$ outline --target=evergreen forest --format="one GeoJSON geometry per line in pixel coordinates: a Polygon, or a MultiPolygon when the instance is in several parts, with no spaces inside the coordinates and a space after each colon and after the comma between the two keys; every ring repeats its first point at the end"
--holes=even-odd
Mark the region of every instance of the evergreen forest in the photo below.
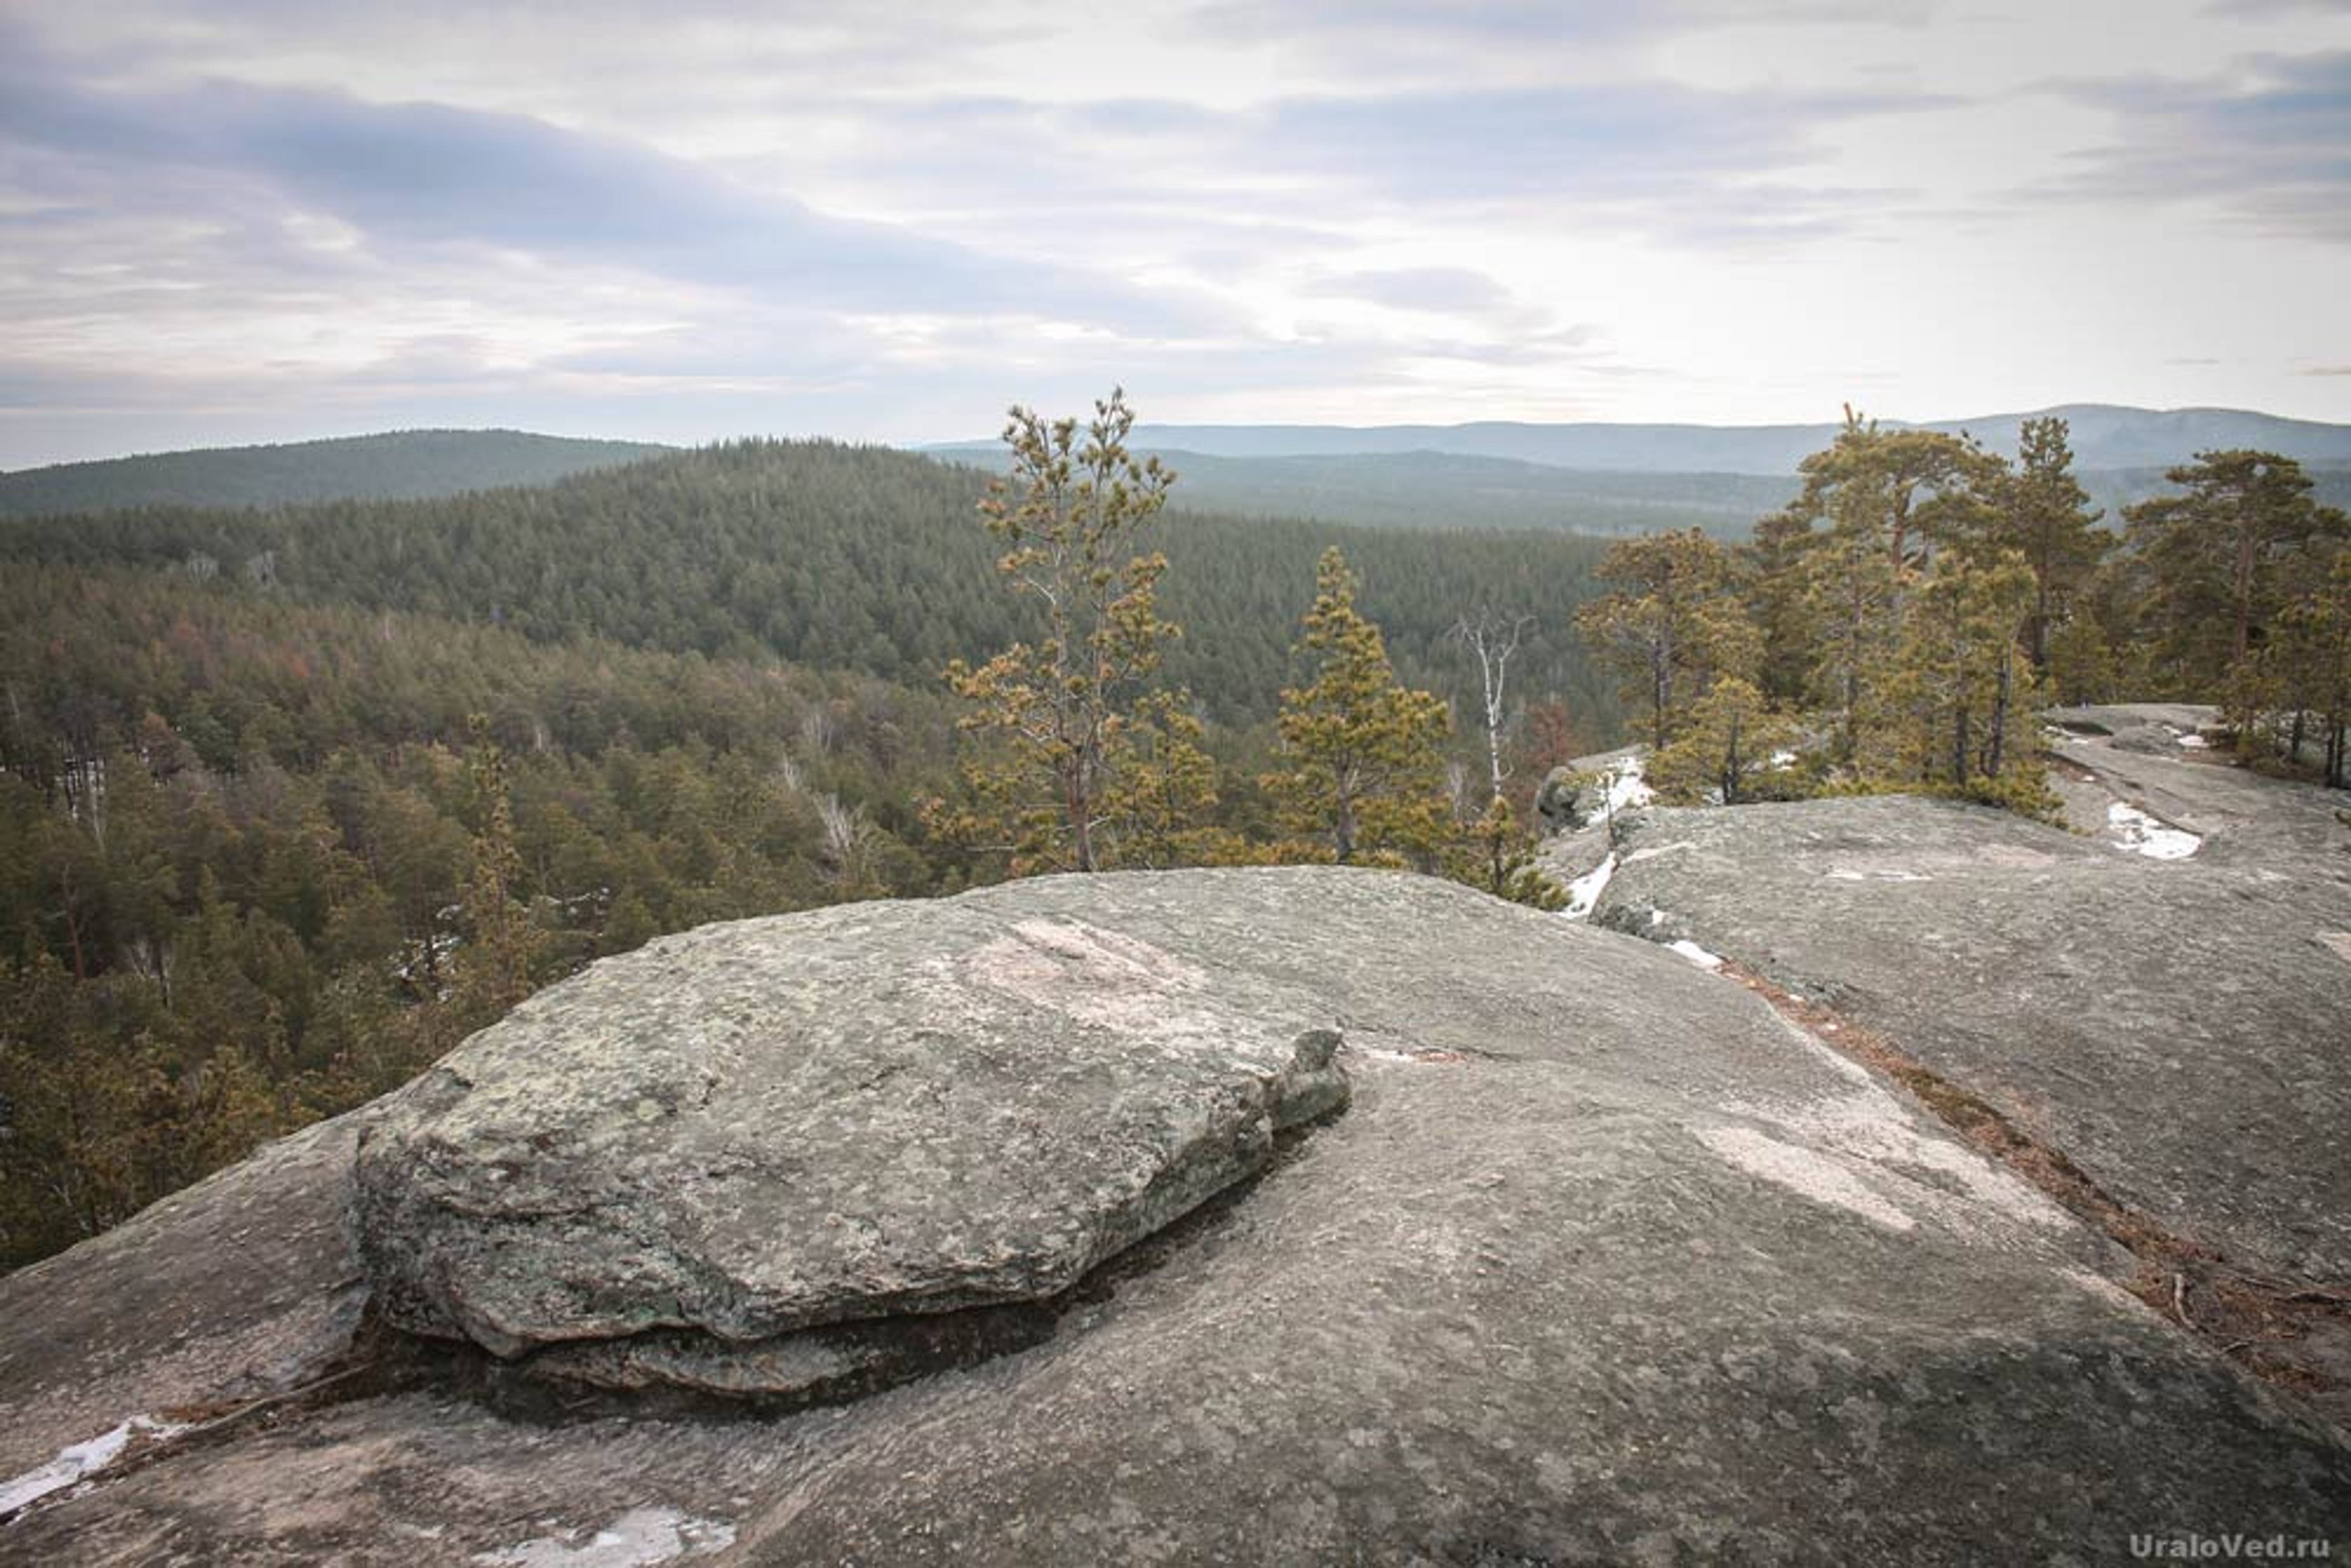
{"type": "Polygon", "coordinates": [[[1735,802],[1839,790],[1920,789],[2045,812],[2038,716],[2048,702],[2174,697],[2222,704],[2241,763],[2343,781],[2351,699],[2351,531],[2287,458],[2223,451],[2170,471],[2167,494],[2105,517],[2074,476],[2062,420],[2030,427],[2013,463],[1953,435],[1849,423],[1742,542],[1696,529],[1618,539],[1454,526],[1349,528],[1187,507],[1182,474],[1126,452],[1131,416],[1114,397],[1090,422],[1015,421],[998,475],[831,442],[738,441],[523,486],[434,497],[51,513],[0,524],[0,1266],[41,1259],[277,1136],[391,1089],[538,987],[668,930],[856,898],[933,896],[1024,871],[1314,859],[1412,867],[1555,905],[1527,856],[1536,787],[1570,758],[1640,739],[1667,800],[1735,802]]]}

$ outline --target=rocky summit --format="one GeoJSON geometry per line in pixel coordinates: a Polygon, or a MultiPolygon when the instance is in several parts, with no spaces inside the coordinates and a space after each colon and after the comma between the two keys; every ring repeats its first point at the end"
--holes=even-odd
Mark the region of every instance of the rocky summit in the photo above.
{"type": "Polygon", "coordinates": [[[2338,1432],[2131,1294],[2132,1255],[1748,989],[1651,941],[1398,873],[1301,868],[1037,879],[925,904],[864,904],[699,931],[600,965],[535,1000],[389,1099],[286,1141],[71,1251],[0,1281],[1,1561],[47,1563],[285,1563],[528,1564],[2067,1563],[2129,1561],[2135,1537],[2342,1539],[2351,1531],[2351,1451],[2338,1432]]]}

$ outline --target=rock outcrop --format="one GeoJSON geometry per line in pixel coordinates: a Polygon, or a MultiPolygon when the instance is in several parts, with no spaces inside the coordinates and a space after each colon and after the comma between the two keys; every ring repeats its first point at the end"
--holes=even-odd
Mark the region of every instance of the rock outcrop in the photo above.
{"type": "Polygon", "coordinates": [[[574,1370],[722,1385],[728,1380],[679,1330],[758,1350],[737,1359],[738,1376],[765,1366],[778,1394],[872,1363],[872,1335],[774,1343],[824,1325],[1057,1297],[1092,1267],[1270,1163],[1276,1134],[1341,1108],[1348,1094],[1328,997],[1243,975],[1215,976],[1163,947],[1080,919],[1008,916],[979,899],[933,904],[874,903],[720,926],[657,940],[535,997],[441,1062],[370,1131],[357,1158],[359,1237],[386,1317],[403,1329],[473,1341],[506,1358],[545,1345],[660,1335],[627,1355],[573,1359],[574,1370]]]}
{"type": "MultiPolygon", "coordinates": [[[[2110,836],[2071,833],[1991,810],[1902,797],[1809,801],[1737,810],[1653,810],[1621,824],[1616,867],[1593,918],[1654,940],[1692,942],[1882,1031],[1912,1056],[2035,1131],[2125,1202],[2175,1230],[2263,1267],[2320,1281],[2351,1282],[2351,966],[2328,938],[2351,928],[2351,855],[2319,848],[2280,853],[2296,831],[2351,838],[2290,787],[2252,780],[2278,799],[2265,819],[2234,824],[2217,800],[2203,814],[2172,811],[2206,830],[2193,855],[2155,859],[2110,836]]],[[[2200,789],[2211,766],[2173,763],[2172,792],[2200,789]]],[[[2139,777],[2160,765],[2131,756],[2117,777],[2139,777]]]]}
{"type": "Polygon", "coordinates": [[[1534,800],[1537,817],[1547,832],[1576,831],[1604,817],[1623,803],[1623,779],[1638,775],[1638,760],[1647,748],[1636,745],[1573,759],[1552,768],[1538,787],[1534,800]]]}
{"type": "Polygon", "coordinates": [[[1912,1563],[2119,1560],[2149,1530],[2338,1539],[2351,1529],[2351,1448],[2116,1285],[2128,1261],[2109,1241],[1739,987],[1651,944],[1399,873],[1297,869],[1043,879],[919,906],[869,905],[694,934],[554,993],[386,1103],[264,1155],[108,1237],[0,1283],[0,1455],[26,1467],[131,1415],[318,1381],[353,1280],[369,1281],[378,1312],[517,1354],[664,1362],[653,1381],[725,1383],[738,1354],[822,1356],[827,1336],[1053,1306],[1013,1353],[955,1363],[852,1402],[749,1420],[604,1400],[567,1418],[522,1418],[400,1358],[391,1330],[361,1334],[338,1386],[162,1444],[0,1524],[0,1560],[30,1562],[299,1561],[402,1563],[1912,1563]],[[1151,1235],[1134,1196],[1198,1158],[1240,1178],[1151,1235]],[[1278,1123],[1329,1109],[1336,1071],[1353,1083],[1349,1108],[1260,1159],[1278,1123]],[[175,1282],[183,1300],[111,1304],[146,1272],[175,1282]],[[249,1282],[216,1260],[231,1234],[264,1271],[249,1282]],[[181,1319],[203,1323],[203,1356],[172,1360],[181,1319]],[[830,1229],[833,1214],[876,1227],[862,1249],[830,1229]],[[367,1251],[319,1223],[350,1206],[367,1251]],[[87,1314],[58,1343],[52,1302],[87,1314]]]}
{"type": "MultiPolygon", "coordinates": [[[[2203,737],[2210,709],[2145,705],[2055,713],[2072,735],[2053,739],[2053,772],[2073,831],[1950,802],[1889,797],[1716,810],[1653,810],[1620,819],[1613,847],[1584,835],[1549,849],[1555,873],[1571,876],[1614,848],[1592,919],[1698,955],[1719,956],[1864,1029],[2079,1173],[2128,1218],[2264,1294],[2351,1304],[2351,837],[2336,816],[2343,796],[2218,765],[2203,737]]],[[[2351,1312],[2335,1312],[2263,1352],[2342,1422],[2351,1423],[2351,1312]]],[[[2188,1322],[2213,1308],[2182,1298],[2175,1311],[2188,1322]]]]}

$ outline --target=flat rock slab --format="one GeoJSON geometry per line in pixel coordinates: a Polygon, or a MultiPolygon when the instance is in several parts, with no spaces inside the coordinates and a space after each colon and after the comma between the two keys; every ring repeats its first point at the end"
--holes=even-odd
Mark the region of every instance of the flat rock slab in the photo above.
{"type": "Polygon", "coordinates": [[[2212,750],[2168,746],[2153,755],[2118,747],[2113,737],[2076,737],[2051,747],[2069,805],[2086,807],[2074,824],[2098,834],[2108,809],[2116,802],[2146,812],[2164,823],[2198,835],[2205,841],[2195,857],[2206,863],[2261,868],[2295,880],[2314,876],[2320,884],[2339,883],[2351,859],[2351,828],[2338,812],[2351,811],[2351,792],[2267,777],[2231,765],[2212,750]]]}
{"type": "MultiPolygon", "coordinates": [[[[48,1563],[257,1563],[1070,1565],[1123,1563],[1959,1564],[2127,1561],[2134,1531],[2351,1537],[2351,1451],[2114,1285],[2115,1250],[1902,1097],[1787,1025],[1753,996],[1656,946],[1405,874],[1301,868],[1042,880],[930,905],[944,920],[1049,921],[1115,935],[1192,965],[1217,995],[1284,998],[1277,1039],[1302,997],[1341,1030],[1354,1103],[1253,1184],[1147,1245],[1155,1260],[1072,1309],[1040,1344],[841,1406],[768,1419],[517,1421],[445,1393],[376,1396],[246,1426],[104,1476],[0,1526],[0,1561],[48,1563]]],[[[88,1308],[87,1355],[122,1369],[120,1416],[142,1408],[136,1374],[168,1340],[168,1314],[108,1312],[85,1247],[53,1261],[44,1287],[88,1308]]],[[[215,1238],[171,1222],[142,1235],[160,1263],[215,1238]]],[[[296,1250],[286,1290],[319,1289],[340,1264],[296,1250]]],[[[187,1310],[233,1321],[240,1295],[221,1277],[187,1310]]],[[[323,1169],[287,1223],[349,1179],[323,1169]]],[[[0,1299],[37,1322],[41,1293],[0,1299]]]]}
{"type": "Polygon", "coordinates": [[[50,1259],[0,1277],[0,1478],[21,1473],[136,1415],[205,1411],[294,1389],[325,1374],[349,1347],[369,1292],[347,1228],[352,1155],[360,1132],[391,1103],[389,1098],[272,1144],[243,1163],[159,1201],[124,1224],[50,1259]]]}
{"type": "Polygon", "coordinates": [[[2265,821],[2239,799],[2267,782],[2209,766],[2105,753],[2101,760],[2123,779],[2160,771],[2168,789],[2196,790],[2208,844],[2188,859],[2162,860],[1986,809],[1896,796],[1646,813],[1627,822],[1595,920],[1657,941],[1681,940],[1745,963],[1785,988],[1828,1001],[1947,1080],[1979,1095],[2074,1162],[2123,1203],[2241,1263],[2320,1282],[2351,1281],[2351,967],[2330,936],[2351,929],[2351,856],[2326,846],[2325,834],[2351,838],[2285,786],[2265,821]]]}
{"type": "Polygon", "coordinates": [[[1329,999],[1299,988],[1209,972],[1160,946],[1080,918],[1021,912],[1001,895],[929,904],[880,902],[722,925],[657,940],[543,992],[448,1056],[370,1132],[359,1153],[356,1224],[380,1302],[400,1327],[470,1340],[507,1357],[537,1346],[687,1328],[741,1343],[844,1322],[1054,1297],[1100,1262],[1268,1164],[1276,1132],[1338,1109],[1347,1096],[1329,999]]]}

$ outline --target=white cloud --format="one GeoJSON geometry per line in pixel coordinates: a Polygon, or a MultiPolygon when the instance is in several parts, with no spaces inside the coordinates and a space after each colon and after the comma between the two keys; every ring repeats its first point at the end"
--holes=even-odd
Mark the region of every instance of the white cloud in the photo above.
{"type": "Polygon", "coordinates": [[[1440,8],[1376,0],[1207,0],[1087,12],[1038,3],[871,8],[675,0],[654,25],[622,0],[326,9],[286,0],[123,0],[0,22],[0,465],[192,441],[258,439],[400,423],[499,423],[691,440],[765,429],[912,440],[987,432],[1008,400],[1073,405],[1123,380],[1153,420],[1817,419],[1849,397],[1893,417],[1939,417],[2079,400],[2255,405],[2316,418],[2351,418],[2350,328],[2336,301],[2351,231],[2344,109],[2351,13],[2267,4],[1791,5],[1767,24],[1729,0],[1634,7],[1515,0],[1440,8]]]}

